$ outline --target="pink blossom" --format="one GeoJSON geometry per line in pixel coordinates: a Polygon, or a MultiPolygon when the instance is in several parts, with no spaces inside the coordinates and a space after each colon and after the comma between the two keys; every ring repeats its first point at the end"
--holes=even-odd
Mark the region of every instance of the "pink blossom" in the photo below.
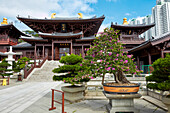
{"type": "Polygon", "coordinates": [[[112,68],[112,70],[115,70],[115,68],[112,68]]]}
{"type": "Polygon", "coordinates": [[[65,83],[65,80],[64,81],[65,83]]]}
{"type": "Polygon", "coordinates": [[[110,52],[109,55],[110,56],[113,54],[110,52]]]}
{"type": "Polygon", "coordinates": [[[125,70],[128,71],[129,71],[129,69],[125,70]]]}
{"type": "Polygon", "coordinates": [[[87,50],[86,47],[85,50],[87,50]]]}
{"type": "Polygon", "coordinates": [[[112,67],[108,67],[107,70],[109,71],[111,68],[112,67]]]}
{"type": "Polygon", "coordinates": [[[93,76],[90,78],[93,79],[93,76]]]}
{"type": "Polygon", "coordinates": [[[128,58],[131,58],[133,56],[131,55],[127,55],[128,58]]]}
{"type": "Polygon", "coordinates": [[[82,64],[79,65],[82,66],[82,64]]]}
{"type": "Polygon", "coordinates": [[[95,57],[94,53],[92,56],[93,57],[95,57]]]}
{"type": "Polygon", "coordinates": [[[123,62],[123,60],[120,60],[120,62],[123,62]]]}
{"type": "Polygon", "coordinates": [[[124,69],[122,66],[121,69],[124,69]]]}
{"type": "Polygon", "coordinates": [[[119,40],[116,42],[121,42],[119,40]]]}
{"type": "Polygon", "coordinates": [[[118,61],[118,58],[114,59],[117,61],[118,61]]]}
{"type": "Polygon", "coordinates": [[[93,61],[90,62],[93,64],[93,61]]]}
{"type": "Polygon", "coordinates": [[[102,60],[99,61],[102,62],[102,60]]]}
{"type": "Polygon", "coordinates": [[[109,38],[112,39],[112,37],[109,38]]]}
{"type": "Polygon", "coordinates": [[[137,72],[133,73],[136,74],[136,73],[137,72]]]}
{"type": "Polygon", "coordinates": [[[106,63],[109,64],[109,62],[106,63]]]}
{"type": "Polygon", "coordinates": [[[138,68],[137,65],[136,68],[138,68]]]}
{"type": "Polygon", "coordinates": [[[118,57],[119,55],[120,54],[115,55],[118,57]]]}
{"type": "Polygon", "coordinates": [[[128,63],[128,60],[125,60],[124,62],[125,64],[128,63]]]}
{"type": "Polygon", "coordinates": [[[104,51],[101,51],[103,50],[99,51],[101,53],[104,51]]]}
{"type": "Polygon", "coordinates": [[[86,50],[89,51],[89,49],[86,50]]]}
{"type": "Polygon", "coordinates": [[[108,41],[111,42],[111,40],[108,41]]]}

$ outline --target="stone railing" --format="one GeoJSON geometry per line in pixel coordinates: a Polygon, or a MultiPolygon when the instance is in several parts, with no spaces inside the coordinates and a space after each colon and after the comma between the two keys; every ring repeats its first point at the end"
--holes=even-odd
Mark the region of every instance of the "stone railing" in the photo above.
{"type": "Polygon", "coordinates": [[[167,95],[170,94],[170,92],[166,91],[162,91],[158,90],[147,89],[147,95],[162,101],[162,99],[163,95],[167,95]]]}

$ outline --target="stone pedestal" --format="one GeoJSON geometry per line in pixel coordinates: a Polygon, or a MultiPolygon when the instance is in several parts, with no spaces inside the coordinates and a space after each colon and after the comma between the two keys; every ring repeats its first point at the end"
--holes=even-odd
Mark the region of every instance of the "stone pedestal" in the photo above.
{"type": "Polygon", "coordinates": [[[84,96],[85,86],[65,86],[61,87],[61,88],[64,93],[64,99],[65,99],[71,102],[76,102],[84,99],[84,96]]]}
{"type": "Polygon", "coordinates": [[[104,92],[104,95],[109,99],[109,103],[110,104],[106,105],[106,110],[107,108],[108,113],[125,112],[139,113],[140,111],[138,109],[134,108],[134,98],[140,98],[141,96],[141,94],[108,94],[104,92]]]}

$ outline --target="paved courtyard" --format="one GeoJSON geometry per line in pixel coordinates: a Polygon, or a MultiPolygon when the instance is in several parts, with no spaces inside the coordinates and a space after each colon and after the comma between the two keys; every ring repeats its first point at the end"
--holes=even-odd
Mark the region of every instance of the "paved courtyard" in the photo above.
{"type": "MultiPolygon", "coordinates": [[[[51,88],[54,88],[60,90],[60,89],[63,84],[62,82],[28,82],[21,84],[10,87],[5,88],[0,90],[0,113],[61,113],[61,105],[56,103],[55,104],[56,109],[51,111],[47,110],[51,107],[51,88]]],[[[66,101],[65,102],[65,112],[70,113],[107,113],[105,105],[108,103],[108,100],[86,100],[77,103],[73,103],[73,104],[66,101]]],[[[135,108],[140,109],[140,113],[166,113],[165,111],[153,105],[142,99],[135,99],[135,108]]],[[[61,101],[61,94],[59,93],[55,93],[55,98],[61,101]]]]}

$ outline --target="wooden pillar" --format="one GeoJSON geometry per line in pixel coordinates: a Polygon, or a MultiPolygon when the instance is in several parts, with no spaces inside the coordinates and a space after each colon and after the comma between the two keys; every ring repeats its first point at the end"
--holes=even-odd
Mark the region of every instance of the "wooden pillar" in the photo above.
{"type": "Polygon", "coordinates": [[[37,56],[36,45],[35,43],[34,54],[34,65],[36,68],[36,62],[37,56]]]}
{"type": "Polygon", "coordinates": [[[71,41],[71,55],[73,52],[72,40],[71,41]]]}
{"type": "Polygon", "coordinates": [[[52,39],[52,60],[54,60],[54,43],[52,39]]]}
{"type": "Polygon", "coordinates": [[[153,64],[152,63],[151,60],[151,56],[149,52],[148,51],[148,55],[149,65],[153,64]]]}
{"type": "Polygon", "coordinates": [[[85,57],[84,52],[84,45],[82,43],[82,57],[84,58],[85,57]]]}
{"type": "Polygon", "coordinates": [[[164,49],[161,49],[161,58],[164,58],[164,49]]]}
{"type": "Polygon", "coordinates": [[[137,64],[139,71],[140,69],[140,60],[138,55],[137,57],[137,62],[138,66],[137,64]]]}
{"type": "Polygon", "coordinates": [[[43,53],[43,59],[44,57],[45,50],[44,47],[44,43],[43,46],[43,50],[42,55],[43,53]]]}

